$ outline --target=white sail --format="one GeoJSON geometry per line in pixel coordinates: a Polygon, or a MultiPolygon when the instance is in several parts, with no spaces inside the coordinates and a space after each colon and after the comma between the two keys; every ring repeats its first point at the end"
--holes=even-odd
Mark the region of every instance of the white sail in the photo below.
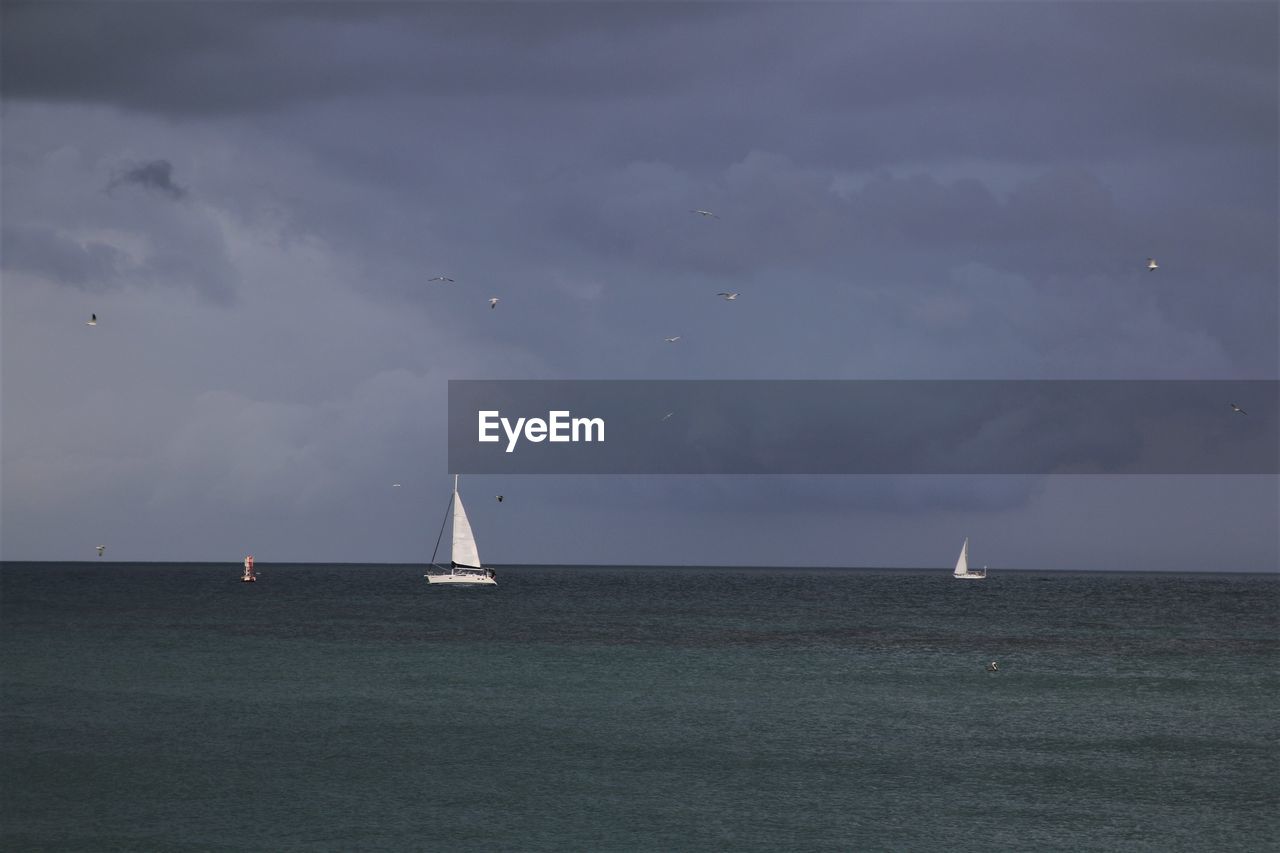
{"type": "Polygon", "coordinates": [[[967,557],[968,539],[966,538],[963,545],[953,574],[958,577],[969,574],[968,561],[967,557]]]}
{"type": "Polygon", "coordinates": [[[465,510],[455,485],[455,491],[453,497],[452,554],[452,562],[457,566],[480,568],[481,564],[475,539],[465,510]]]}

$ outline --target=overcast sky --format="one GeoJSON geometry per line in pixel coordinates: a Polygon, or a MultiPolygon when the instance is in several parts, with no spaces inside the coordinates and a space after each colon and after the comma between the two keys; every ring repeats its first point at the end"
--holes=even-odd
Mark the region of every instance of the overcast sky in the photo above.
{"type": "MultiPolygon", "coordinates": [[[[2,274],[0,301],[0,555],[5,559],[90,559],[101,542],[107,559],[422,562],[430,557],[452,484],[445,463],[447,379],[1278,378],[1278,8],[1275,3],[222,3],[4,3],[3,7],[2,274]]],[[[463,492],[486,562],[950,566],[965,535],[979,566],[1078,569],[1276,570],[1279,504],[1276,477],[463,477],[463,492]]]]}

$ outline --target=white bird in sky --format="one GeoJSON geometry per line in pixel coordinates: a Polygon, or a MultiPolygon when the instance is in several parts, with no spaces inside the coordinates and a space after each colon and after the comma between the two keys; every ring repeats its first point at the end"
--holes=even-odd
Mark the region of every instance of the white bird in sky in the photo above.
{"type": "Polygon", "coordinates": [[[432,278],[428,279],[428,282],[433,282],[438,281],[452,283],[456,280],[448,277],[438,275],[432,278]]]}
{"type": "Polygon", "coordinates": [[[737,299],[740,293],[736,292],[719,292],[717,295],[721,296],[728,301],[732,301],[737,299]]]}
{"type": "Polygon", "coordinates": [[[672,343],[676,342],[681,339],[680,335],[669,337],[665,337],[664,340],[665,342],[672,343]]]}
{"type": "Polygon", "coordinates": [[[1238,406],[1234,403],[1229,403],[1230,406],[1233,412],[1241,414],[1247,414],[1247,412],[1238,406]]]}
{"type": "Polygon", "coordinates": [[[105,549],[105,545],[96,545],[97,557],[102,557],[105,549]]]}
{"type": "Polygon", "coordinates": [[[91,314],[91,319],[88,321],[86,321],[86,325],[92,326],[96,326],[97,322],[96,313],[91,314]]]}
{"type": "Polygon", "coordinates": [[[702,209],[693,209],[689,212],[693,212],[707,218],[719,218],[718,215],[708,210],[702,209]]]}
{"type": "Polygon", "coordinates": [[[1150,256],[1147,260],[1147,267],[1148,271],[1154,271],[1158,269],[1158,265],[1155,259],[1150,256]]]}
{"type": "Polygon", "coordinates": [[[496,305],[500,302],[500,298],[496,297],[489,298],[489,307],[492,309],[496,308],[496,305]]]}
{"type": "Polygon", "coordinates": [[[661,421],[664,422],[671,418],[675,414],[672,410],[662,417],[661,421]]]}
{"type": "Polygon", "coordinates": [[[392,486],[394,488],[399,488],[403,485],[400,483],[393,483],[392,486]]]}

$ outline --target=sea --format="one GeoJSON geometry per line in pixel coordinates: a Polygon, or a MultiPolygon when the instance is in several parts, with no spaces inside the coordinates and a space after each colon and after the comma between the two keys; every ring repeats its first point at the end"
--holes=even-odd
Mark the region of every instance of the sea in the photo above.
{"type": "Polygon", "coordinates": [[[257,565],[258,583],[242,584],[238,565],[6,562],[0,568],[0,849],[9,851],[1276,851],[1280,844],[1280,575],[994,572],[986,581],[955,581],[944,571],[659,567],[503,567],[491,588],[429,587],[417,565],[257,565]]]}

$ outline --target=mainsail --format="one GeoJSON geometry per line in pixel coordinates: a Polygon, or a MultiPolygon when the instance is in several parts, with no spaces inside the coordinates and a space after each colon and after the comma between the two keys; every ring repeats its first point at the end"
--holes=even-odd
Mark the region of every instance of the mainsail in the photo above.
{"type": "Polygon", "coordinates": [[[954,571],[954,576],[962,576],[969,574],[967,555],[968,540],[966,537],[954,571]]]}
{"type": "Polygon", "coordinates": [[[457,489],[457,482],[455,478],[455,488],[453,498],[452,555],[453,566],[461,567],[480,568],[481,564],[475,539],[464,507],[457,489]]]}

